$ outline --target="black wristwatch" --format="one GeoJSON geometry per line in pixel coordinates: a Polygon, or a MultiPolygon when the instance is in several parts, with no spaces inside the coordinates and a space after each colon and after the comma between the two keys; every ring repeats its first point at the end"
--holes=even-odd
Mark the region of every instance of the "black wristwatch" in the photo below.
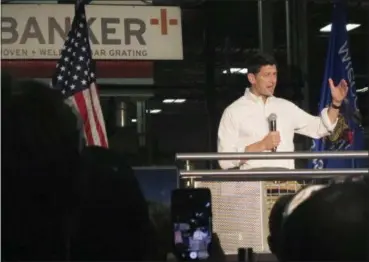
{"type": "Polygon", "coordinates": [[[341,105],[338,106],[333,103],[331,103],[331,107],[334,109],[340,109],[341,107],[341,105]]]}

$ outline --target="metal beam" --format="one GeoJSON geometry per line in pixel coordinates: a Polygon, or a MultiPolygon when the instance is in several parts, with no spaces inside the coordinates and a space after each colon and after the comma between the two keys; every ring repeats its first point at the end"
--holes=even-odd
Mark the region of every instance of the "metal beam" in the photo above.
{"type": "Polygon", "coordinates": [[[273,16],[273,11],[272,9],[273,1],[267,0],[258,0],[258,15],[259,37],[259,48],[260,52],[272,54],[273,53],[274,43],[274,39],[273,16]]]}
{"type": "MultiPolygon", "coordinates": [[[[209,3],[205,9],[206,24],[205,29],[205,43],[206,65],[206,103],[208,119],[208,149],[211,153],[216,151],[217,118],[216,120],[216,94],[215,71],[215,34],[216,30],[215,26],[215,16],[213,4],[209,3]]],[[[211,169],[213,168],[213,163],[210,162],[208,168],[211,169]]]]}
{"type": "Polygon", "coordinates": [[[272,152],[252,153],[247,152],[243,153],[182,153],[176,154],[176,160],[222,160],[251,159],[261,159],[265,160],[270,159],[300,159],[304,158],[308,159],[321,158],[369,158],[369,151],[321,151],[319,152],[278,152],[270,153],[272,152]]]}
{"type": "Polygon", "coordinates": [[[368,169],[323,169],[319,170],[307,169],[301,169],[299,170],[195,170],[191,171],[185,170],[180,170],[180,178],[183,179],[204,180],[229,181],[285,181],[295,180],[318,179],[325,179],[339,177],[348,177],[354,175],[362,175],[367,176],[369,173],[368,169]]]}

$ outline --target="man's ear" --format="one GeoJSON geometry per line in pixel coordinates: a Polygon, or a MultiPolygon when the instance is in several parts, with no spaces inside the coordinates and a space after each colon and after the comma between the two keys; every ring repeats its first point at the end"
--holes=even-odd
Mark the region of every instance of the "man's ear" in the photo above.
{"type": "Polygon", "coordinates": [[[252,85],[256,84],[256,78],[255,74],[251,73],[248,73],[247,76],[249,83],[252,85]]]}

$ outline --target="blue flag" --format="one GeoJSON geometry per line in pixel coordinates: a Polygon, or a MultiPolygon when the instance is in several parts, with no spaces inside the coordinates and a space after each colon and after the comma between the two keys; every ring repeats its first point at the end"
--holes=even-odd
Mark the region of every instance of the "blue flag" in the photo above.
{"type": "MultiPolygon", "coordinates": [[[[337,125],[333,133],[329,136],[322,139],[317,139],[313,140],[312,151],[332,151],[355,150],[362,150],[364,146],[364,138],[363,129],[361,125],[361,116],[357,104],[357,100],[354,73],[348,43],[348,34],[346,28],[346,16],[345,7],[342,1],[335,1],[333,13],[333,18],[326,61],[324,77],[322,85],[319,109],[320,111],[331,103],[331,94],[328,79],[331,78],[337,85],[343,78],[347,81],[349,88],[347,97],[343,103],[337,125]]],[[[326,168],[348,168],[361,167],[364,162],[358,159],[313,159],[309,164],[311,168],[317,169],[326,168]]]]}

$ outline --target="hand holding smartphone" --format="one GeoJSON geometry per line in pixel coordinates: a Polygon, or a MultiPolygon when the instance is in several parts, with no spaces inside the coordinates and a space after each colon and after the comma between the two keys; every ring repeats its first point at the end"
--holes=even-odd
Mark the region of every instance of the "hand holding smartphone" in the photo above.
{"type": "Polygon", "coordinates": [[[173,239],[174,253],[178,259],[183,261],[204,260],[209,258],[210,250],[212,239],[212,217],[211,194],[210,190],[207,188],[197,188],[193,189],[177,189],[172,192],[171,205],[171,213],[173,229],[173,239]]]}

